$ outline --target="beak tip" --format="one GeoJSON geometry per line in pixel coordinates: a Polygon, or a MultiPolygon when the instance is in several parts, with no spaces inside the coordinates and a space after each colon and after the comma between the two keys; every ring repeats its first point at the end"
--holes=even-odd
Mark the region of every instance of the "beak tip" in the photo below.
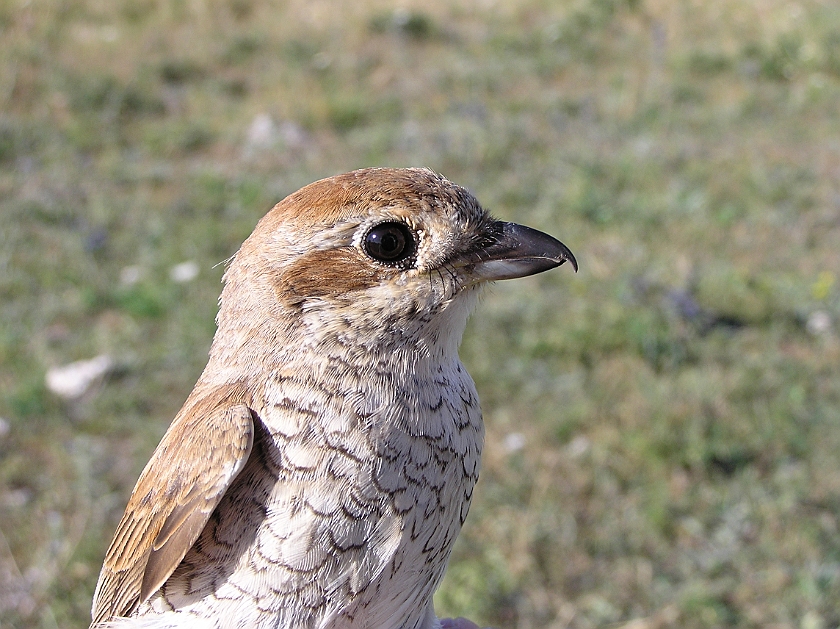
{"type": "Polygon", "coordinates": [[[558,266],[568,261],[572,267],[575,273],[577,273],[579,269],[579,266],[576,258],[569,248],[564,245],[564,244],[557,241],[557,243],[561,248],[561,252],[559,256],[558,255],[559,261],[558,266]]]}

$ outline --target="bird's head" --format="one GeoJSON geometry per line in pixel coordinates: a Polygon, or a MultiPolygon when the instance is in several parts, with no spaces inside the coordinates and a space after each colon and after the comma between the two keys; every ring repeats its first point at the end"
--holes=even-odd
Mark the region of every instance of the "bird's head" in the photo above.
{"type": "Polygon", "coordinates": [[[373,168],[355,171],[312,183],[279,202],[260,222],[232,260],[226,272],[219,316],[219,329],[238,331],[242,343],[255,336],[299,343],[306,339],[313,342],[379,343],[393,337],[403,346],[457,345],[479,287],[489,281],[521,277],[547,270],[568,261],[577,269],[575,258],[567,247],[549,235],[523,226],[494,220],[470,192],[429,170],[373,168]]]}

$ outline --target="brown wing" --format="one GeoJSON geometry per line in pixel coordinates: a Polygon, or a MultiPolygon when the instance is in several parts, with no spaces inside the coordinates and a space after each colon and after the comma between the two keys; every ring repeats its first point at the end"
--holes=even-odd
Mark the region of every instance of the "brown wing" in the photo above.
{"type": "Polygon", "coordinates": [[[226,490],[245,464],[252,449],[254,429],[252,414],[235,389],[218,389],[196,401],[188,401],[165,434],[139,478],[107,553],[94,595],[92,611],[93,626],[116,617],[128,616],[166,581],[195,542],[226,490]]]}

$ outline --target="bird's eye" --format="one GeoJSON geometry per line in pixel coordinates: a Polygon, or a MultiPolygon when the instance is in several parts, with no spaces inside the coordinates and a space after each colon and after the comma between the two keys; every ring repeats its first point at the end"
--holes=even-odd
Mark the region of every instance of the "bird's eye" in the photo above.
{"type": "Polygon", "coordinates": [[[374,226],[365,235],[363,245],[367,254],[376,260],[389,265],[397,265],[409,259],[414,255],[416,247],[415,236],[408,226],[400,222],[385,222],[374,226]]]}

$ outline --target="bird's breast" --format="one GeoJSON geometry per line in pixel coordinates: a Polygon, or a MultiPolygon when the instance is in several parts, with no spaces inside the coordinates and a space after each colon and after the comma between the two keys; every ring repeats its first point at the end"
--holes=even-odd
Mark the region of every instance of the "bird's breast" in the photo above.
{"type": "Polygon", "coordinates": [[[200,613],[228,602],[243,611],[243,603],[266,611],[282,626],[408,627],[420,624],[427,604],[444,572],[453,543],[466,516],[477,475],[484,431],[474,384],[458,360],[424,369],[416,368],[409,378],[394,377],[394,371],[373,369],[347,377],[323,377],[328,370],[323,364],[316,372],[297,371],[266,381],[261,401],[254,404],[259,421],[253,454],[181,567],[163,588],[157,608],[188,605],[200,613]]]}

